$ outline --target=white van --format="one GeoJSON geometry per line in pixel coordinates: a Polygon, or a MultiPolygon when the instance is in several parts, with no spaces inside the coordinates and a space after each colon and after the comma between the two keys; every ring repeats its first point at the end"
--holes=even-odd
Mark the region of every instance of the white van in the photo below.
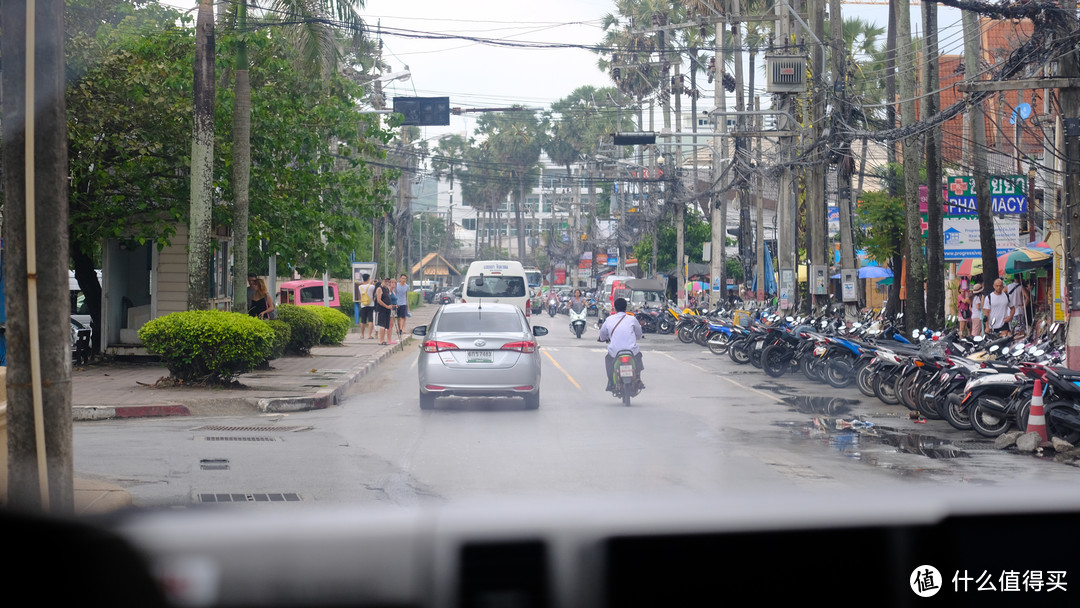
{"type": "Polygon", "coordinates": [[[531,315],[529,303],[529,294],[528,279],[521,262],[509,260],[482,260],[471,263],[466,274],[461,297],[462,302],[488,301],[510,303],[517,305],[527,317],[531,315]]]}

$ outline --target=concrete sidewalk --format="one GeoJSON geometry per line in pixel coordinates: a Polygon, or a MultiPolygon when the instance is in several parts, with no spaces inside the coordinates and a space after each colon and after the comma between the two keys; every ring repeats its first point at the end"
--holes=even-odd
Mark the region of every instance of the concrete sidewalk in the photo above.
{"type": "MultiPolygon", "coordinates": [[[[169,372],[162,364],[153,362],[107,362],[76,368],[72,372],[73,419],[78,422],[141,417],[242,415],[259,412],[284,412],[326,408],[338,403],[350,386],[368,374],[382,361],[417,341],[410,333],[415,326],[429,324],[439,306],[428,304],[413,311],[401,340],[394,336],[395,344],[381,345],[375,339],[362,339],[356,327],[340,346],[316,346],[308,357],[289,356],[271,361],[270,369],[258,370],[239,376],[237,388],[174,386],[166,382],[169,372]]],[[[94,514],[130,507],[130,495],[122,488],[103,481],[75,478],[75,514],[94,514]]]]}

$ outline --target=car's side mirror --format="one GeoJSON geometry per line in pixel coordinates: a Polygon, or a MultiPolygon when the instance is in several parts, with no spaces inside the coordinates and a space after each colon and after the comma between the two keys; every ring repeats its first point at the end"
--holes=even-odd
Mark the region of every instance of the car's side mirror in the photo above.
{"type": "Polygon", "coordinates": [[[427,326],[416,326],[412,331],[412,334],[418,336],[426,336],[427,330],[427,326]]]}
{"type": "Polygon", "coordinates": [[[543,336],[548,334],[549,332],[548,328],[541,326],[532,326],[532,334],[535,336],[543,336]]]}

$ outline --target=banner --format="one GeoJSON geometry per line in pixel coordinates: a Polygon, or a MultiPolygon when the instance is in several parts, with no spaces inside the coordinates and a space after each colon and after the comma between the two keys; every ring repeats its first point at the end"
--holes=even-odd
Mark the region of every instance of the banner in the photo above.
{"type": "MultiPolygon", "coordinates": [[[[978,218],[973,215],[948,217],[944,218],[944,247],[945,259],[952,260],[981,257],[981,244],[978,218]]],[[[998,256],[1025,245],[1019,233],[1019,217],[1015,216],[1003,218],[994,217],[994,229],[998,256]]]]}
{"type": "MultiPolygon", "coordinates": [[[[992,210],[994,214],[1022,214],[1027,212],[1027,177],[1014,175],[1012,176],[990,176],[992,210]]],[[[968,176],[957,176],[948,178],[946,187],[948,192],[947,197],[948,206],[946,212],[950,215],[976,215],[977,205],[974,177],[968,176]]]]}

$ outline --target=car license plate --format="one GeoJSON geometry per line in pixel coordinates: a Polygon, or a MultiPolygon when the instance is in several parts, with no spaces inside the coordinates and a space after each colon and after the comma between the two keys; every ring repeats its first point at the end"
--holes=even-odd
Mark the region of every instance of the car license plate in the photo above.
{"type": "Polygon", "coordinates": [[[755,345],[755,349],[758,350],[762,350],[764,346],[764,342],[762,341],[757,341],[755,345]]]}
{"type": "Polygon", "coordinates": [[[485,351],[469,350],[471,351],[467,351],[467,363],[493,363],[493,358],[492,351],[483,350],[485,351]]]}

